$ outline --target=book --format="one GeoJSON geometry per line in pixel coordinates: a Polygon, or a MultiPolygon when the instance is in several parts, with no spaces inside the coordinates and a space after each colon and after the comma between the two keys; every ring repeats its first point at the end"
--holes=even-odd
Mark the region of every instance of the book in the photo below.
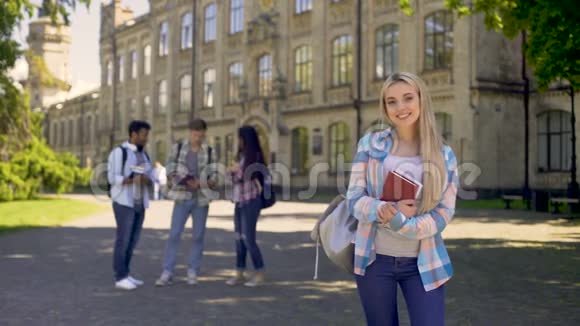
{"type": "Polygon", "coordinates": [[[396,202],[402,200],[416,200],[421,192],[422,187],[423,187],[421,183],[406,176],[401,173],[394,171],[389,171],[389,172],[383,186],[382,195],[380,199],[383,201],[396,202]]]}
{"type": "Polygon", "coordinates": [[[187,185],[188,182],[194,180],[198,179],[193,176],[188,174],[184,177],[180,179],[177,180],[179,180],[178,183],[180,185],[187,185]]]}
{"type": "Polygon", "coordinates": [[[130,168],[132,173],[137,174],[145,174],[147,172],[145,167],[144,166],[136,165],[131,165],[130,168]]]}

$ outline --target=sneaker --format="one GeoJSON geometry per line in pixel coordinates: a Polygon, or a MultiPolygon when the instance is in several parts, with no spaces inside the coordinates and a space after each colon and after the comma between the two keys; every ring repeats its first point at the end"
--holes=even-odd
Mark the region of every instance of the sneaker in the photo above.
{"type": "Polygon", "coordinates": [[[187,273],[187,284],[192,285],[196,285],[198,282],[197,273],[194,271],[189,270],[187,273]]]}
{"type": "Polygon", "coordinates": [[[155,283],[156,286],[164,286],[172,284],[172,276],[170,272],[164,271],[161,275],[160,277],[155,283]]]}
{"type": "Polygon", "coordinates": [[[129,280],[129,278],[125,278],[115,283],[115,288],[125,290],[133,290],[137,288],[137,287],[134,283],[129,280]]]}
{"type": "Polygon", "coordinates": [[[143,281],[136,279],[131,276],[128,276],[128,279],[134,284],[138,286],[142,286],[144,283],[143,281]]]}
{"type": "Polygon", "coordinates": [[[252,279],[247,282],[244,283],[244,286],[249,287],[255,287],[263,285],[265,281],[265,277],[263,272],[256,272],[256,273],[252,278],[252,279]]]}
{"type": "Polygon", "coordinates": [[[246,280],[243,274],[244,273],[237,272],[235,276],[231,278],[226,281],[226,284],[230,286],[234,286],[238,285],[243,284],[246,280]]]}

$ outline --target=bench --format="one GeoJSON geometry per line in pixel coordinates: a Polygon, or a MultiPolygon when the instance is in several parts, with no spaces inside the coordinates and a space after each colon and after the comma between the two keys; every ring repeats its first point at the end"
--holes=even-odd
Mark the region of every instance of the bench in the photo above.
{"type": "Polygon", "coordinates": [[[557,197],[552,197],[551,196],[550,201],[554,206],[553,214],[559,214],[560,212],[560,207],[564,204],[576,204],[580,203],[580,200],[577,198],[557,197]]]}
{"type": "Polygon", "coordinates": [[[505,202],[505,209],[511,209],[511,201],[518,200],[523,200],[523,196],[517,195],[503,195],[502,198],[505,202]]]}

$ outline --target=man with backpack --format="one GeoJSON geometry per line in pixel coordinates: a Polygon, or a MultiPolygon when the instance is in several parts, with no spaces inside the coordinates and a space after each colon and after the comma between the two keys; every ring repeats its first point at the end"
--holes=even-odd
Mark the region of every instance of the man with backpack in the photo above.
{"type": "Polygon", "coordinates": [[[139,239],[145,215],[145,211],[149,204],[149,189],[152,183],[152,164],[144,148],[148,141],[148,135],[151,128],[147,121],[131,121],[128,128],[129,140],[114,148],[109,155],[107,177],[110,189],[109,194],[113,201],[113,209],[117,226],[113,260],[113,267],[115,275],[115,288],[131,291],[144,283],[134,278],[130,275],[130,264],[133,253],[139,239]]]}
{"type": "Polygon", "coordinates": [[[187,274],[187,283],[191,285],[197,284],[203,254],[204,238],[209,205],[213,192],[204,190],[217,186],[217,171],[213,161],[212,148],[205,143],[207,125],[205,121],[200,119],[195,119],[189,124],[190,136],[189,141],[179,142],[173,146],[172,153],[166,165],[169,189],[168,197],[174,200],[174,207],[172,215],[171,226],[164,257],[162,274],[156,282],[156,286],[165,286],[172,282],[178,247],[185,225],[191,214],[193,225],[193,241],[187,274]]]}

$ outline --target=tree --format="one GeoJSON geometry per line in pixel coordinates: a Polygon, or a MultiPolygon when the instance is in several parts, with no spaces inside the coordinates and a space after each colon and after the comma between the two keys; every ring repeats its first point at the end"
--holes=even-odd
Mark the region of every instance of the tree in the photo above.
{"type": "MultiPolygon", "coordinates": [[[[41,113],[33,113],[30,108],[27,94],[17,87],[7,74],[8,70],[13,67],[18,57],[23,54],[19,43],[11,39],[13,32],[27,16],[31,18],[36,11],[51,17],[54,22],[60,21],[69,24],[69,11],[74,9],[78,3],[89,5],[91,0],[44,0],[41,6],[36,6],[29,0],[5,0],[0,7],[0,201],[6,200],[30,198],[44,186],[59,193],[70,190],[74,184],[87,184],[90,171],[78,168],[78,161],[70,154],[55,154],[42,137],[42,121],[43,117],[41,113]]],[[[63,82],[55,79],[48,73],[45,64],[37,58],[29,56],[32,62],[31,69],[39,69],[42,83],[48,83],[58,87],[64,87],[63,82]]]]}
{"type": "MultiPolygon", "coordinates": [[[[522,32],[526,32],[526,40],[523,50],[528,61],[534,68],[534,72],[541,90],[546,90],[553,81],[567,80],[576,91],[580,86],[580,13],[577,0],[476,0],[472,1],[458,0],[445,0],[445,5],[451,10],[457,13],[459,17],[480,13],[484,14],[484,19],[486,26],[499,32],[512,39],[522,32]]],[[[412,12],[409,0],[400,0],[401,6],[406,13],[412,12]]]]}

